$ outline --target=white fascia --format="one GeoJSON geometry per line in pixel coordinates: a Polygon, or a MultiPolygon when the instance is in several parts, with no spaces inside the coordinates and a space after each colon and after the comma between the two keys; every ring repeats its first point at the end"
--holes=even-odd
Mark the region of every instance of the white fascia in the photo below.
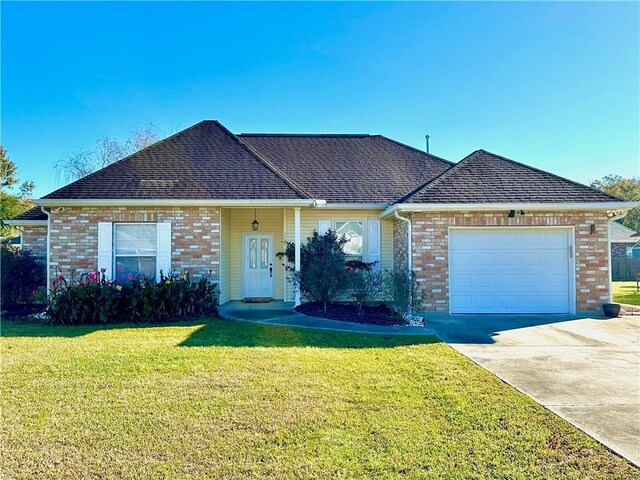
{"type": "Polygon", "coordinates": [[[573,203],[485,203],[463,204],[397,204],[389,207],[378,216],[383,219],[393,215],[395,211],[404,212],[447,211],[498,211],[503,210],[507,211],[512,210],[538,211],[545,210],[553,211],[586,210],[625,211],[639,206],[640,202],[577,202],[573,203]]]}
{"type": "Polygon", "coordinates": [[[10,220],[3,220],[3,223],[13,226],[47,226],[49,221],[45,220],[14,220],[8,219],[10,220]]]}
{"type": "Polygon", "coordinates": [[[312,199],[283,199],[279,200],[261,199],[241,199],[237,200],[225,199],[53,199],[43,198],[32,201],[37,205],[53,207],[66,206],[111,206],[115,207],[126,206],[167,206],[171,207],[192,206],[251,207],[277,207],[314,206],[318,200],[312,199]]]}

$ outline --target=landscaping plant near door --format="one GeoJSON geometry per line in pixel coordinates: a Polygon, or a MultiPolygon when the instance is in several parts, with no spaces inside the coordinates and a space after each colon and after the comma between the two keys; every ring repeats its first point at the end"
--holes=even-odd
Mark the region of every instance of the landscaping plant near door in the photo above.
{"type": "Polygon", "coordinates": [[[330,230],[320,236],[316,230],[300,248],[301,258],[301,268],[298,272],[292,267],[295,247],[292,243],[287,243],[285,251],[276,255],[287,260],[285,267],[292,283],[300,289],[301,296],[309,302],[322,304],[325,312],[329,303],[333,302],[345,295],[351,284],[351,278],[350,271],[361,269],[370,269],[372,264],[356,261],[349,261],[343,249],[348,240],[345,236],[338,237],[335,231],[330,230]]]}

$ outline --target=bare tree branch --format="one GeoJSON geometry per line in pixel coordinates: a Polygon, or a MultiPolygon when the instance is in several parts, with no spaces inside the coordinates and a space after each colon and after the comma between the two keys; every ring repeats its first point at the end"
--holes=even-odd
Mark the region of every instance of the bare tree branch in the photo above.
{"type": "Polygon", "coordinates": [[[144,125],[135,125],[129,135],[125,140],[109,137],[104,137],[97,140],[93,149],[84,148],[66,155],[55,163],[55,168],[58,184],[74,181],[109,165],[158,141],[165,136],[154,124],[150,123],[144,125]]]}

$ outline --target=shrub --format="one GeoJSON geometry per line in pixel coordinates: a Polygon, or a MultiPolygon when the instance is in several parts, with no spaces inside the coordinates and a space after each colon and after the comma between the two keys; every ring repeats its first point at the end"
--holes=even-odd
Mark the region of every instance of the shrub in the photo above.
{"type": "Polygon", "coordinates": [[[348,296],[354,300],[357,306],[357,316],[361,315],[363,305],[376,299],[384,290],[384,286],[381,273],[368,268],[364,269],[347,269],[350,276],[350,283],[348,292],[348,296]]]}
{"type": "Polygon", "coordinates": [[[21,304],[29,304],[34,302],[38,296],[34,294],[38,288],[43,287],[46,283],[46,268],[44,263],[42,262],[28,250],[17,250],[6,246],[2,246],[1,251],[1,297],[3,308],[11,308],[21,304]]]}
{"type": "Polygon", "coordinates": [[[384,289],[388,299],[387,303],[389,307],[395,311],[402,320],[406,321],[420,308],[424,298],[423,292],[419,289],[413,272],[409,273],[406,271],[394,271],[386,270],[383,274],[384,289]]]}
{"type": "Polygon", "coordinates": [[[107,280],[103,272],[84,273],[78,281],[72,276],[69,280],[62,275],[58,275],[51,293],[47,310],[47,315],[50,322],[56,324],[83,324],[133,322],[161,322],[204,314],[215,315],[217,311],[217,295],[216,284],[210,282],[210,276],[192,282],[187,273],[181,276],[171,275],[166,277],[161,273],[160,281],[143,277],[136,279],[125,285],[119,285],[107,280]]]}
{"type": "Polygon", "coordinates": [[[345,295],[350,285],[350,275],[348,270],[370,269],[373,264],[355,261],[348,261],[342,247],[348,242],[346,236],[338,237],[335,231],[329,230],[324,235],[320,235],[315,230],[312,236],[307,239],[307,243],[301,245],[301,271],[295,271],[291,265],[294,261],[295,247],[293,243],[287,243],[285,251],[278,253],[278,257],[285,257],[288,262],[285,267],[293,284],[299,288],[301,295],[306,301],[321,304],[326,313],[328,304],[345,295]]]}

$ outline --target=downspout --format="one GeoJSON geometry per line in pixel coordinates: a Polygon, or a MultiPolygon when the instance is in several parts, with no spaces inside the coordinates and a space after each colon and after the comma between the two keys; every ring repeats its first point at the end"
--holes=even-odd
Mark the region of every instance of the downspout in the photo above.
{"type": "Polygon", "coordinates": [[[623,218],[627,215],[628,211],[623,211],[623,213],[615,214],[615,212],[612,212],[613,215],[608,219],[607,226],[607,236],[608,246],[607,250],[608,254],[608,267],[609,273],[608,277],[609,283],[609,302],[612,303],[613,301],[613,284],[612,277],[611,254],[611,235],[610,231],[611,227],[611,223],[616,220],[623,218]]]}
{"type": "Polygon", "coordinates": [[[46,288],[47,296],[48,297],[51,286],[50,277],[50,239],[51,217],[51,212],[43,207],[41,205],[40,209],[47,217],[47,226],[46,249],[46,272],[47,284],[46,288]]]}
{"type": "Polygon", "coordinates": [[[412,227],[411,220],[399,215],[397,208],[394,212],[394,217],[406,223],[408,231],[407,248],[407,253],[408,257],[407,260],[408,274],[411,278],[412,266],[412,227]]]}

